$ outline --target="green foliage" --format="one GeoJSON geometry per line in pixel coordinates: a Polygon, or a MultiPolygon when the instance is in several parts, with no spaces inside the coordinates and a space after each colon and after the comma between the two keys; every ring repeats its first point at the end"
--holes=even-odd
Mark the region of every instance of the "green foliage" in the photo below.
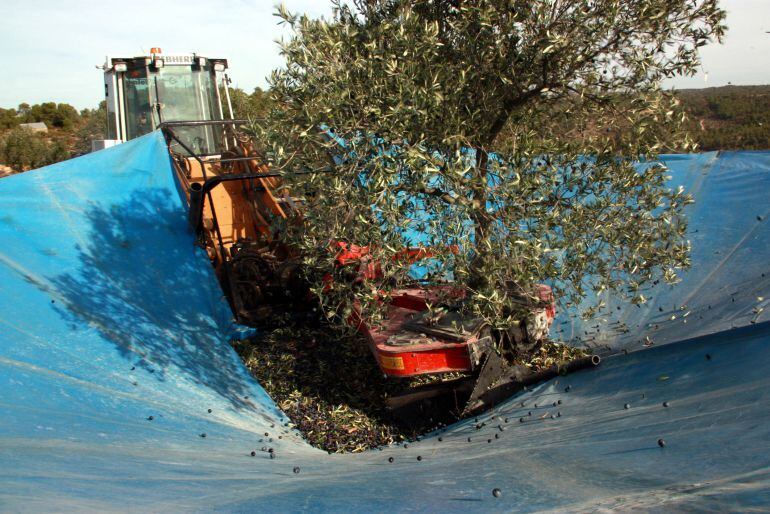
{"type": "Polygon", "coordinates": [[[271,76],[273,108],[268,122],[254,127],[266,145],[263,149],[297,193],[309,198],[304,225],[288,224],[291,239],[302,250],[311,279],[333,268],[330,240],[368,245],[374,260],[382,265],[383,278],[362,287],[339,274],[332,284],[317,277],[314,288],[329,315],[349,313],[354,301],[374,313],[382,296],[409,279],[398,252],[414,242],[434,247],[435,255],[429,264],[430,279],[451,281],[466,295],[458,307],[501,328],[513,323],[522,313],[522,302],[539,282],[552,283],[563,300],[577,303],[590,291],[620,291],[641,302],[640,287],[658,277],[676,281],[676,270],[688,265],[689,246],[683,209],[690,199],[684,192],[665,188],[666,169],[658,164],[637,173],[633,161],[652,157],[672,139],[686,150],[690,143],[677,129],[683,118],[676,99],[660,89],[661,80],[677,74],[693,74],[698,67],[698,48],[724,33],[723,14],[716,1],[600,0],[592,2],[480,0],[476,2],[371,0],[348,7],[335,2],[333,20],[313,20],[280,10],[279,15],[295,34],[281,46],[287,64],[271,76]],[[331,153],[344,156],[331,173],[303,174],[329,166],[331,153]],[[329,126],[346,141],[344,150],[322,132],[329,126]],[[583,137],[577,140],[559,129],[567,120],[583,137]],[[404,237],[417,231],[426,234],[420,239],[404,237]]]}
{"type": "Polygon", "coordinates": [[[679,91],[678,96],[689,116],[688,128],[699,149],[704,151],[721,150],[759,150],[770,149],[770,86],[728,86],[726,87],[679,91]]]}
{"type": "MultiPolygon", "coordinates": [[[[0,140],[0,160],[6,165],[18,172],[23,171],[26,169],[35,168],[51,163],[50,158],[53,157],[52,149],[44,139],[30,130],[25,128],[16,128],[11,131],[0,140]]],[[[58,148],[55,153],[60,153],[58,148]]]]}
{"type": "Polygon", "coordinates": [[[17,112],[19,116],[20,117],[26,121],[28,116],[29,116],[31,108],[29,104],[25,102],[24,102],[18,105],[17,112]]]}
{"type": "Polygon", "coordinates": [[[75,154],[79,155],[91,152],[91,140],[106,139],[106,130],[107,116],[106,101],[101,101],[97,109],[83,109],[80,114],[81,124],[74,133],[76,140],[73,150],[75,154]]]}
{"type": "MultiPolygon", "coordinates": [[[[240,88],[231,88],[229,92],[233,110],[233,114],[236,119],[247,119],[254,120],[264,118],[269,110],[270,106],[270,102],[269,93],[256,86],[252,93],[248,94],[240,88]]],[[[220,97],[225,98],[224,93],[220,97]]]]}
{"type": "Polygon", "coordinates": [[[43,165],[53,164],[59,162],[69,159],[71,156],[66,144],[60,139],[56,139],[46,144],[48,145],[45,154],[45,161],[43,165]]]}
{"type": "MultiPolygon", "coordinates": [[[[770,149],[770,86],[728,86],[717,88],[695,89],[676,91],[674,96],[682,104],[678,107],[688,115],[683,127],[675,127],[674,133],[666,135],[666,127],[661,127],[660,137],[665,143],[661,149],[666,152],[677,152],[676,141],[676,131],[684,128],[693,143],[692,150],[704,151],[725,150],[759,150],[770,149]]],[[[551,120],[544,120],[548,131],[564,134],[576,143],[597,136],[603,132],[609,135],[612,140],[619,145],[614,136],[617,132],[607,120],[613,115],[608,112],[602,123],[596,121],[580,126],[574,119],[561,119],[557,117],[551,120]]],[[[508,133],[504,131],[500,137],[503,141],[508,133]]],[[[614,122],[623,125],[622,118],[614,122]]]]}
{"type": "Polygon", "coordinates": [[[0,109],[0,163],[10,166],[17,171],[31,169],[68,159],[73,155],[78,155],[91,152],[91,140],[105,138],[106,112],[106,104],[103,100],[97,109],[84,109],[79,113],[71,106],[67,104],[48,102],[31,106],[25,103],[20,104],[17,109],[0,109]],[[36,122],[42,120],[49,128],[48,133],[43,134],[35,133],[27,129],[17,128],[20,123],[36,122]]]}
{"type": "Polygon", "coordinates": [[[50,128],[54,127],[69,130],[81,120],[78,112],[73,106],[64,103],[47,102],[40,104],[36,104],[30,107],[27,103],[19,106],[18,113],[23,123],[36,122],[43,122],[50,128]]]}
{"type": "Polygon", "coordinates": [[[17,115],[17,111],[13,109],[6,109],[0,108],[0,130],[5,130],[14,128],[19,125],[20,121],[17,115]]]}

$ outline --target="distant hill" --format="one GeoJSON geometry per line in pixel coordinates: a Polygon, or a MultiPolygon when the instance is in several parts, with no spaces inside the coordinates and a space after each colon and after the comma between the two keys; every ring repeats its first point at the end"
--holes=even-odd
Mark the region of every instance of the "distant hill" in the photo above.
{"type": "Polygon", "coordinates": [[[710,88],[680,90],[678,93],[690,117],[690,129],[692,136],[699,142],[699,151],[724,150],[770,150],[770,85],[758,86],[729,86],[710,88]]]}
{"type": "MultiPolygon", "coordinates": [[[[106,109],[105,101],[96,109],[85,109],[79,112],[69,105],[49,102],[37,105],[20,104],[18,108],[0,109],[0,164],[9,165],[17,171],[52,163],[90,151],[90,140],[104,138],[106,109]],[[47,134],[18,133],[20,123],[46,122],[47,134]]],[[[732,86],[698,89],[684,89],[677,92],[690,118],[688,129],[699,146],[698,151],[727,150],[770,150],[770,85],[732,86]]],[[[269,104],[265,92],[257,88],[251,95],[235,88],[231,93],[237,117],[261,117],[269,104]]],[[[6,168],[1,168],[0,177],[6,173],[6,168]]]]}

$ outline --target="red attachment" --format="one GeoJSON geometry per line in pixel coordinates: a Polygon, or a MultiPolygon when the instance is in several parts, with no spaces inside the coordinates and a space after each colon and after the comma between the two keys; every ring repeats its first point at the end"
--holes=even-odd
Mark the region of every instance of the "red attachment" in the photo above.
{"type": "Polygon", "coordinates": [[[359,273],[362,278],[371,280],[372,279],[381,278],[382,274],[381,268],[378,264],[371,261],[370,254],[368,246],[360,246],[353,244],[349,244],[345,242],[338,241],[332,243],[332,249],[336,249],[335,264],[339,267],[343,267],[353,265],[359,265],[359,273]]]}
{"type": "Polygon", "coordinates": [[[546,310],[546,315],[549,319],[549,324],[554,321],[555,315],[555,301],[553,293],[551,287],[543,284],[538,284],[538,296],[540,300],[547,303],[545,308],[546,310]]]}
{"type": "MultiPolygon", "coordinates": [[[[413,288],[393,291],[385,320],[380,326],[370,326],[363,320],[360,312],[355,311],[348,321],[365,335],[382,371],[389,376],[403,377],[448,372],[468,372],[474,369],[473,353],[477,353],[478,337],[470,334],[465,340],[451,339],[415,332],[413,327],[406,327],[414,318],[427,309],[429,303],[435,304],[441,295],[462,296],[462,292],[454,290],[449,286],[434,286],[429,288],[413,288]]],[[[337,241],[332,244],[332,249],[336,251],[335,262],[338,267],[358,265],[359,280],[375,279],[383,276],[379,264],[371,260],[369,247],[337,241]]],[[[435,255],[433,249],[421,247],[405,249],[394,256],[395,260],[403,260],[410,264],[435,255]]],[[[555,306],[551,287],[538,284],[537,297],[543,302],[548,326],[552,323],[555,313],[555,306]]],[[[455,245],[448,250],[455,253],[459,250],[455,245]]]]}
{"type": "Polygon", "coordinates": [[[470,356],[471,347],[477,340],[475,336],[463,341],[443,340],[437,337],[414,333],[414,337],[409,338],[408,344],[396,345],[392,343],[393,336],[402,336],[410,332],[403,326],[412,321],[412,317],[427,309],[427,303],[436,300],[439,288],[427,289],[414,288],[395,291],[392,297],[385,324],[373,328],[359,321],[358,328],[366,336],[383,372],[391,376],[412,376],[424,374],[458,371],[472,371],[472,364],[470,356]]]}
{"type": "MultiPolygon", "coordinates": [[[[332,251],[336,250],[335,261],[336,265],[341,267],[359,264],[361,275],[366,279],[374,279],[382,277],[382,270],[379,265],[371,261],[370,250],[368,246],[360,246],[340,241],[332,242],[332,251]]],[[[406,248],[395,253],[392,257],[394,261],[403,261],[407,264],[412,264],[421,260],[431,258],[437,254],[435,249],[427,247],[417,247],[415,248],[406,248]]],[[[459,253],[459,248],[455,245],[450,245],[446,248],[452,253],[459,253]]]]}
{"type": "Polygon", "coordinates": [[[337,248],[337,253],[335,257],[335,261],[338,265],[343,266],[356,263],[369,254],[369,249],[366,245],[364,247],[340,241],[332,242],[332,249],[337,248]]]}
{"type": "MultiPolygon", "coordinates": [[[[464,372],[474,371],[474,362],[473,355],[480,349],[476,347],[479,342],[477,335],[470,335],[464,340],[449,339],[415,332],[414,328],[404,326],[412,321],[413,317],[426,310],[428,303],[436,303],[440,294],[462,294],[446,286],[435,286],[431,288],[416,288],[393,291],[385,322],[378,326],[368,326],[356,312],[350,321],[366,336],[382,370],[387,375],[400,377],[457,371],[464,372]],[[403,344],[394,344],[395,339],[400,340],[403,344]]],[[[546,329],[552,324],[555,313],[555,306],[551,287],[538,284],[537,295],[544,305],[546,329]]]]}

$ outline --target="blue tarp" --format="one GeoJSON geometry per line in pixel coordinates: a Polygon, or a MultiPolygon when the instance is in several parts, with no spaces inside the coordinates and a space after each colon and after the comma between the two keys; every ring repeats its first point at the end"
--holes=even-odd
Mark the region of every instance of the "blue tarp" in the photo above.
{"type": "Polygon", "coordinates": [[[688,235],[692,245],[692,268],[682,275],[682,282],[673,287],[662,284],[645,292],[648,302],[637,307],[620,302],[609,295],[604,296],[607,307],[600,318],[583,323],[576,317],[569,318],[566,312],[557,323],[557,335],[568,341],[582,342],[603,351],[644,349],[645,345],[663,344],[770,320],[770,263],[770,151],[759,152],[715,152],[702,154],[665,156],[664,161],[671,171],[671,187],[682,186],[695,197],[695,203],[686,210],[690,225],[688,235]]]}
{"type": "Polygon", "coordinates": [[[697,199],[690,212],[694,265],[677,288],[659,287],[642,307],[610,302],[605,323],[566,320],[557,327],[563,337],[583,341],[615,354],[596,369],[552,380],[514,398],[476,420],[468,420],[413,444],[348,455],[329,455],[304,443],[299,435],[285,427],[283,414],[244,368],[228,342],[237,329],[204,252],[194,246],[161,135],[153,133],[126,144],[49,167],[0,180],[0,511],[359,511],[363,512],[671,510],[765,510],[770,504],[770,325],[764,308],[770,295],[770,240],[767,226],[770,207],[770,152],[719,153],[668,157],[674,184],[683,184],[697,199]],[[275,460],[260,449],[274,447],[275,460]]]}

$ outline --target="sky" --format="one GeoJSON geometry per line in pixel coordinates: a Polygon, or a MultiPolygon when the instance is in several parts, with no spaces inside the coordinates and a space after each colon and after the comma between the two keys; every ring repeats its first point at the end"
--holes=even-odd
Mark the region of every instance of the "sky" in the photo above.
{"type": "MultiPolygon", "coordinates": [[[[122,0],[0,0],[0,49],[4,58],[4,69],[0,74],[0,107],[11,108],[23,102],[31,104],[47,101],[66,102],[78,108],[95,107],[103,98],[102,71],[95,68],[104,62],[105,56],[126,57],[147,54],[152,47],[160,47],[165,54],[195,53],[209,57],[225,57],[230,63],[229,74],[235,86],[251,91],[255,86],[264,87],[270,71],[283,63],[275,40],[288,36],[288,31],[274,15],[276,0],[122,0]]],[[[694,88],[733,85],[770,84],[770,0],[723,0],[722,5],[728,12],[727,24],[730,28],[724,44],[707,46],[702,50],[703,71],[693,78],[677,78],[667,85],[679,88],[694,88]]],[[[283,0],[288,9],[316,17],[331,13],[328,0],[283,0]]]]}

